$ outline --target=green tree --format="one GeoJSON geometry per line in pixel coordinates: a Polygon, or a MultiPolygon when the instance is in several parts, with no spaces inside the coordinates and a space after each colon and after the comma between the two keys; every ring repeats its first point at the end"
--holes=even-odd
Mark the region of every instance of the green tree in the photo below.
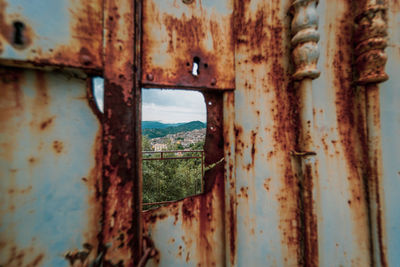
{"type": "Polygon", "coordinates": [[[152,149],[152,148],[149,138],[147,136],[143,135],[142,138],[142,151],[151,151],[152,149]]]}
{"type": "MultiPolygon", "coordinates": [[[[143,160],[142,171],[143,169],[143,202],[146,203],[166,201],[177,200],[192,195],[198,194],[202,192],[201,185],[202,176],[201,169],[201,161],[200,157],[195,159],[184,159],[162,160],[143,160]]],[[[203,148],[204,142],[200,142],[191,146],[191,150],[202,150],[203,148]]],[[[168,150],[175,150],[179,149],[179,144],[173,144],[172,142],[168,142],[168,150]]],[[[143,158],[159,158],[161,154],[157,153],[144,155],[143,158]]],[[[200,156],[202,153],[196,152],[182,154],[185,156],[200,156]]],[[[163,157],[179,157],[174,153],[165,153],[163,157]]]]}

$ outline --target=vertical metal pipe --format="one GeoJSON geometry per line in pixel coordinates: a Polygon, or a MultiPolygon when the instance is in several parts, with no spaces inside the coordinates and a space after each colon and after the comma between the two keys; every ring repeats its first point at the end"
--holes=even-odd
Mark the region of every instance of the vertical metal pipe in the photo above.
{"type": "Polygon", "coordinates": [[[298,146],[301,151],[313,151],[313,139],[312,135],[313,123],[313,116],[312,93],[312,79],[308,78],[304,78],[300,83],[299,89],[299,104],[300,122],[301,132],[300,130],[299,146],[298,146]]]}
{"type": "Polygon", "coordinates": [[[370,227],[372,255],[373,266],[387,266],[386,245],[386,234],[384,222],[384,210],[382,180],[382,163],[380,111],[379,83],[388,79],[388,75],[384,71],[387,58],[384,50],[387,45],[387,8],[386,1],[382,0],[368,0],[357,2],[357,9],[359,13],[355,18],[355,63],[357,71],[357,83],[362,86],[365,86],[366,100],[367,134],[369,163],[368,168],[368,189],[369,205],[370,227]]]}
{"type": "Polygon", "coordinates": [[[383,195],[382,180],[382,161],[381,140],[380,117],[380,107],[379,86],[376,84],[370,84],[366,86],[366,105],[367,127],[368,154],[369,160],[368,183],[370,210],[370,218],[372,229],[371,229],[374,266],[387,266],[386,256],[385,255],[386,247],[384,246],[382,218],[382,201],[383,195]]]}
{"type": "Polygon", "coordinates": [[[306,0],[294,0],[291,7],[293,16],[291,27],[293,36],[291,42],[293,50],[292,56],[295,67],[294,79],[299,81],[298,94],[298,102],[300,125],[300,131],[298,143],[298,151],[294,154],[299,156],[299,160],[300,194],[302,214],[303,244],[303,264],[306,266],[318,266],[318,238],[317,221],[315,207],[315,201],[316,189],[314,185],[316,182],[316,165],[313,137],[313,119],[312,80],[318,77],[320,73],[317,68],[317,63],[319,56],[319,51],[317,42],[319,41],[318,24],[318,16],[316,10],[318,1],[306,0]]]}

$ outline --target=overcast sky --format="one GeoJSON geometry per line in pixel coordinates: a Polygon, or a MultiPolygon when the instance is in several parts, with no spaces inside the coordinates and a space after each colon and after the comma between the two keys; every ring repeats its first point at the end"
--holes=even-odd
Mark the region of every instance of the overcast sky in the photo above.
{"type": "MultiPolygon", "coordinates": [[[[169,89],[142,89],[142,120],[147,121],[159,121],[165,123],[170,123],[187,122],[197,120],[204,122],[206,122],[206,107],[203,95],[196,91],[169,89]]],[[[103,110],[103,80],[95,78],[94,80],[95,94],[100,110],[103,110]]]]}

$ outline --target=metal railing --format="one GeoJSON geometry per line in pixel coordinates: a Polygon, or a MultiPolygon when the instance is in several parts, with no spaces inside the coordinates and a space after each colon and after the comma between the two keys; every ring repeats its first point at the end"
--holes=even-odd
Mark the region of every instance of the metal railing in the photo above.
{"type": "MultiPolygon", "coordinates": [[[[178,160],[197,159],[201,159],[201,189],[203,189],[204,164],[204,150],[167,150],[165,151],[142,151],[143,157],[142,157],[142,161],[166,160],[178,160]],[[187,153],[197,153],[200,155],[194,156],[171,156],[171,154],[180,155],[187,153]],[[161,156],[157,157],[147,157],[149,158],[144,157],[147,153],[147,155],[155,154],[159,154],[161,156]]],[[[176,201],[161,201],[159,202],[145,203],[141,204],[144,206],[161,205],[171,203],[176,201]]]]}

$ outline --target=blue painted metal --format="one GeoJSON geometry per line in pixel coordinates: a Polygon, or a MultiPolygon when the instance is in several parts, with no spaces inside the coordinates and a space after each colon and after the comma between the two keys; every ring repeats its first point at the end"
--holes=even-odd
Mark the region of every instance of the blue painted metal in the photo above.
{"type": "Polygon", "coordinates": [[[88,104],[86,85],[86,81],[68,75],[18,69],[2,68],[0,82],[0,175],[0,266],[7,266],[70,266],[65,255],[72,255],[78,251],[87,251],[83,246],[91,247],[91,252],[85,260],[93,259],[97,245],[97,234],[99,230],[99,202],[96,203],[97,188],[101,172],[101,164],[96,156],[101,150],[101,129],[99,121],[88,104]]]}
{"type": "Polygon", "coordinates": [[[35,65],[46,65],[51,64],[56,65],[77,67],[93,69],[100,69],[102,65],[101,52],[102,54],[102,0],[97,0],[81,1],[83,0],[71,1],[67,0],[57,1],[48,0],[40,1],[16,0],[17,1],[0,0],[0,26],[2,30],[0,34],[0,58],[12,61],[27,61],[35,65]],[[21,32],[26,44],[20,45],[13,44],[15,30],[13,23],[20,22],[24,24],[24,28],[21,32]]]}
{"type": "Polygon", "coordinates": [[[381,128],[382,144],[383,176],[383,188],[384,194],[382,199],[385,204],[383,212],[384,220],[383,220],[386,231],[386,251],[388,266],[398,266],[400,263],[400,256],[398,252],[400,249],[400,211],[398,204],[400,201],[400,138],[400,110],[399,106],[400,94],[400,78],[399,74],[400,66],[400,34],[399,30],[400,24],[400,7],[397,1],[389,1],[388,10],[388,45],[386,52],[388,56],[388,60],[386,66],[386,71],[389,76],[389,80],[380,85],[381,128]]]}
{"type": "MultiPolygon", "coordinates": [[[[291,4],[304,1],[184,1],[145,1],[143,13],[136,10],[142,2],[119,1],[119,6],[107,0],[107,48],[104,52],[101,0],[81,1],[10,1],[0,0],[0,38],[0,58],[2,66],[21,61],[24,65],[67,66],[89,70],[104,68],[101,58],[106,58],[106,109],[109,145],[107,149],[104,198],[107,204],[101,208],[97,201],[101,167],[101,124],[88,103],[86,76],[79,72],[51,72],[4,68],[0,72],[0,265],[24,265],[63,266],[88,263],[103,257],[110,262],[137,262],[142,222],[137,220],[140,209],[140,156],[135,132],[130,128],[139,126],[140,94],[136,75],[141,75],[145,85],[218,89],[236,89],[222,93],[223,104],[215,102],[208,116],[208,124],[218,126],[221,136],[214,136],[209,128],[208,158],[224,157],[224,171],[219,165],[207,175],[208,192],[143,213],[143,235],[153,241],[157,253],[147,266],[189,266],[193,265],[244,266],[399,266],[400,214],[398,207],[400,184],[399,154],[400,116],[398,105],[400,96],[398,70],[400,66],[400,7],[396,0],[388,0],[388,60],[386,70],[390,79],[380,85],[380,117],[368,113],[365,86],[355,84],[354,70],[355,44],[354,18],[360,10],[353,8],[354,1],[320,1],[316,10],[300,12],[303,17],[319,15],[320,53],[318,64],[321,75],[302,84],[311,90],[304,103],[309,104],[307,118],[299,116],[301,95],[296,94],[299,84],[293,80],[293,64],[290,60],[291,18],[288,14],[291,4]],[[307,127],[313,138],[307,149],[317,153],[305,162],[315,168],[312,183],[305,183],[298,169],[299,133],[307,127]],[[192,78],[186,59],[193,59],[194,53],[213,59],[218,66],[220,58],[230,63],[213,72],[211,62],[207,73],[200,64],[200,73],[192,78]],[[9,26],[17,19],[27,24],[30,42],[22,48],[11,44],[9,26]],[[379,204],[371,195],[371,157],[383,163],[379,204]],[[133,73],[140,53],[133,18],[140,19],[144,14],[143,73],[133,73]],[[367,118],[381,120],[382,155],[372,155],[368,138],[379,124],[367,118]],[[211,41],[218,37],[214,26],[236,34],[216,43],[211,41]],[[199,19],[204,34],[197,36],[189,17],[199,19]],[[83,17],[85,26],[94,22],[93,34],[85,28],[73,27],[83,17]],[[174,22],[169,30],[159,18],[167,14],[174,22]],[[316,241],[312,250],[307,250],[307,239],[316,241]],[[225,45],[233,51],[212,50],[225,45]],[[94,18],[83,14],[92,7],[94,18]],[[123,145],[123,140],[128,140],[133,152],[123,145]],[[153,66],[168,71],[152,72],[153,66]],[[183,39],[184,47],[179,47],[178,36],[183,39]],[[182,22],[181,32],[173,27],[182,22]],[[179,81],[179,73],[189,76],[179,81]],[[312,202],[304,201],[312,193],[312,202]],[[101,211],[103,225],[98,225],[101,211]],[[218,77],[225,79],[222,88],[218,77]],[[219,109],[223,105],[223,122],[219,109]],[[120,25],[113,21],[122,17],[120,25]],[[173,50],[167,49],[171,40],[173,50]],[[124,124],[117,120],[124,117],[124,124]]],[[[218,162],[219,158],[212,158],[208,164],[218,162]]],[[[385,1],[364,1],[370,3],[385,1]]]]}

